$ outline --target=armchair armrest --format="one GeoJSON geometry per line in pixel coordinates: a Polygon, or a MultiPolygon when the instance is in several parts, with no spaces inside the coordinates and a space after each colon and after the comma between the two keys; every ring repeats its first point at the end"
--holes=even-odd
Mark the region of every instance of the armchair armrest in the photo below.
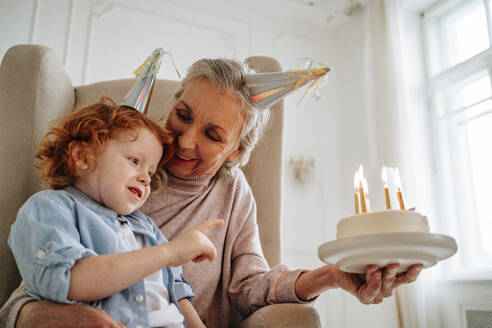
{"type": "Polygon", "coordinates": [[[277,304],[266,306],[256,311],[240,323],[240,328],[272,328],[277,327],[292,328],[296,327],[311,328],[321,328],[321,324],[319,316],[315,308],[310,305],[291,303],[286,303],[284,304],[277,304]]]}

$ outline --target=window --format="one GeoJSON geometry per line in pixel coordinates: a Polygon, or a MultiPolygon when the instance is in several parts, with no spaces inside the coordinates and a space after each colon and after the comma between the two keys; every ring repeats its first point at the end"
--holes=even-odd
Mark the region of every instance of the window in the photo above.
{"type": "Polygon", "coordinates": [[[492,54],[491,43],[492,37],[491,10],[492,0],[450,0],[438,2],[424,13],[424,29],[426,37],[426,53],[432,123],[435,131],[435,158],[441,214],[441,221],[449,224],[449,231],[458,238],[461,257],[460,267],[470,270],[482,269],[491,270],[492,266],[492,54]]]}

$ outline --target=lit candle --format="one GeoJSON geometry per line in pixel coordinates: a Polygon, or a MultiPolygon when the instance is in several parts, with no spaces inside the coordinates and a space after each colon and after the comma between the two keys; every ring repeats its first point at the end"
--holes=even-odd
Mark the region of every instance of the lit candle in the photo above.
{"type": "Polygon", "coordinates": [[[382,178],[384,186],[384,193],[386,205],[386,209],[390,210],[391,209],[391,205],[389,196],[388,181],[387,171],[385,166],[383,166],[382,171],[382,178]]]}
{"type": "Polygon", "coordinates": [[[354,176],[354,184],[355,202],[355,212],[356,214],[360,214],[360,198],[359,189],[360,181],[359,176],[357,171],[354,176]]]}
{"type": "Polygon", "coordinates": [[[363,168],[362,163],[359,168],[358,174],[360,183],[360,193],[361,203],[362,213],[365,213],[369,211],[368,201],[367,196],[367,183],[364,177],[363,168]]]}
{"type": "Polygon", "coordinates": [[[371,211],[370,200],[368,194],[369,194],[367,181],[364,176],[364,178],[362,180],[362,185],[364,189],[363,193],[364,193],[366,212],[370,212],[371,211]]]}
{"type": "Polygon", "coordinates": [[[395,184],[397,188],[397,197],[400,205],[400,209],[402,210],[406,209],[405,208],[402,195],[402,190],[401,181],[398,168],[396,168],[395,171],[395,184]]]}

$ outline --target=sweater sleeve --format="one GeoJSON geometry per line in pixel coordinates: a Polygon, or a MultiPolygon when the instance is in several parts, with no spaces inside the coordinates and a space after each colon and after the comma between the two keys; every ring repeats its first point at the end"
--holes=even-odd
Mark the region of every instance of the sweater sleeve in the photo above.
{"type": "Polygon", "coordinates": [[[228,289],[232,302],[242,315],[246,316],[266,305],[280,303],[305,303],[297,297],[294,289],[295,283],[300,274],[307,270],[290,270],[286,265],[279,265],[270,269],[263,255],[260,242],[256,214],[256,204],[248,184],[243,176],[232,214],[230,222],[240,223],[234,228],[239,231],[235,237],[231,264],[232,278],[228,289]]]}
{"type": "Polygon", "coordinates": [[[29,296],[27,289],[23,281],[18,288],[12,293],[10,297],[0,310],[0,327],[11,328],[15,328],[16,322],[22,308],[25,304],[31,301],[36,301],[33,297],[29,296]]]}

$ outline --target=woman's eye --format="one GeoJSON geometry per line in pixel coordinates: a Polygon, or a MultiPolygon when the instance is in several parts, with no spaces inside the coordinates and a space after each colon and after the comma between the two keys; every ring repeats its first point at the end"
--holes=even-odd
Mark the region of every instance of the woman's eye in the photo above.
{"type": "Polygon", "coordinates": [[[207,137],[212,140],[217,142],[222,140],[220,138],[215,131],[211,130],[207,130],[206,133],[207,137]]]}

